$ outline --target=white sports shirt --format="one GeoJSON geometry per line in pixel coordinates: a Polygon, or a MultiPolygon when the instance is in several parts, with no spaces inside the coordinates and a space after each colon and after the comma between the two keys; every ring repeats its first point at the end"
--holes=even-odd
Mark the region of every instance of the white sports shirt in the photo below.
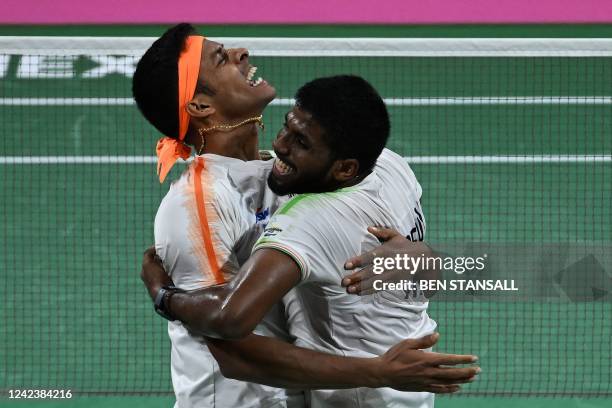
{"type": "MultiPolygon", "coordinates": [[[[402,291],[392,292],[380,292],[370,296],[360,297],[348,294],[340,284],[342,277],[348,273],[342,268],[346,259],[379,246],[377,239],[366,228],[373,225],[392,227],[415,240],[424,238],[425,222],[420,205],[421,187],[404,158],[386,149],[379,158],[375,170],[358,185],[328,193],[298,195],[283,205],[273,216],[253,250],[272,248],[284,252],[294,259],[301,269],[301,281],[285,298],[291,334],[297,338],[296,345],[324,352],[357,357],[372,357],[381,355],[395,344],[407,338],[416,338],[432,333],[437,325],[426,313],[427,303],[408,299],[408,294],[402,291]]],[[[433,406],[433,393],[406,393],[387,388],[374,389],[358,388],[346,390],[314,390],[309,393],[311,408],[355,407],[360,408],[401,407],[424,408],[433,406]]]]}
{"type": "MultiPolygon", "coordinates": [[[[267,177],[271,169],[272,161],[245,161],[212,154],[198,156],[178,180],[173,183],[160,205],[155,220],[155,243],[156,251],[177,287],[188,290],[211,286],[231,279],[251,253],[252,246],[263,230],[271,215],[282,201],[267,188],[267,177]]],[[[179,321],[168,323],[168,332],[172,343],[171,360],[171,372],[176,401],[175,408],[259,408],[304,407],[303,394],[299,392],[289,393],[281,389],[224,378],[215,360],[201,337],[191,336],[179,321]]],[[[286,318],[278,305],[271,311],[257,329],[255,333],[287,339],[288,335],[285,326],[286,318]]]]}

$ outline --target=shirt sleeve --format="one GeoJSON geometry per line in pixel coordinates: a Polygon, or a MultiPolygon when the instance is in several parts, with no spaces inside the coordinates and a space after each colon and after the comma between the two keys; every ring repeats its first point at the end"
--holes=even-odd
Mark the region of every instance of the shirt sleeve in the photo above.
{"type": "Polygon", "coordinates": [[[316,238],[316,228],[313,229],[313,225],[305,225],[305,219],[308,218],[306,214],[296,214],[293,210],[292,214],[276,214],[273,216],[260,237],[253,247],[253,252],[265,248],[275,249],[284,253],[294,260],[300,269],[301,281],[309,279],[311,272],[311,264],[310,260],[315,254],[320,253],[320,248],[316,238]]]}

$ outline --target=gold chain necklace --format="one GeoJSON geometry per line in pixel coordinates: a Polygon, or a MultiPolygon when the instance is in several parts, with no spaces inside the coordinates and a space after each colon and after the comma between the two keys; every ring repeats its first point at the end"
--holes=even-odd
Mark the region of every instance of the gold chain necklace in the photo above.
{"type": "Polygon", "coordinates": [[[229,131],[249,123],[253,122],[257,122],[258,125],[262,130],[264,127],[262,119],[263,115],[260,115],[256,117],[249,118],[238,123],[233,125],[218,125],[208,128],[200,128],[198,131],[200,135],[216,130],[229,131]]]}
{"type": "Polygon", "coordinates": [[[236,124],[232,125],[219,125],[213,126],[209,128],[202,128],[198,129],[198,133],[200,134],[202,141],[201,147],[198,151],[198,155],[202,155],[202,151],[205,147],[205,141],[204,134],[210,132],[217,130],[226,131],[232,130],[244,125],[252,122],[256,122],[259,128],[262,130],[264,129],[264,125],[262,119],[264,115],[259,115],[259,116],[246,119],[236,124]]]}

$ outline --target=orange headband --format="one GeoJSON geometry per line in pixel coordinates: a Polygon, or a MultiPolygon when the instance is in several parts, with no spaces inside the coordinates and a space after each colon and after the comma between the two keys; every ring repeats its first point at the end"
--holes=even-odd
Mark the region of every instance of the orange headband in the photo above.
{"type": "Polygon", "coordinates": [[[179,129],[178,140],[170,137],[164,137],[158,141],[156,149],[158,159],[157,172],[161,184],[178,158],[188,159],[191,152],[191,148],[182,142],[187,132],[190,117],[186,109],[187,105],[194,95],[199,75],[202,49],[205,38],[201,36],[190,36],[186,39],[184,48],[178,60],[178,109],[179,129]]]}

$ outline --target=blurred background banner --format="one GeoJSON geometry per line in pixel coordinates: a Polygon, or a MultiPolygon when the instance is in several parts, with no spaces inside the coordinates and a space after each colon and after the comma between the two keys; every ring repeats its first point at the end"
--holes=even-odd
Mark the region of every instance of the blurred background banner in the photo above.
{"type": "Polygon", "coordinates": [[[299,1],[267,0],[239,0],[220,2],[208,0],[201,1],[133,0],[105,0],[97,2],[94,7],[90,2],[74,0],[3,0],[0,4],[0,24],[139,24],[188,22],[211,24],[335,24],[439,24],[493,23],[612,23],[612,0],[498,0],[494,2],[487,0],[387,0],[383,1],[347,0],[321,0],[299,1]]]}

